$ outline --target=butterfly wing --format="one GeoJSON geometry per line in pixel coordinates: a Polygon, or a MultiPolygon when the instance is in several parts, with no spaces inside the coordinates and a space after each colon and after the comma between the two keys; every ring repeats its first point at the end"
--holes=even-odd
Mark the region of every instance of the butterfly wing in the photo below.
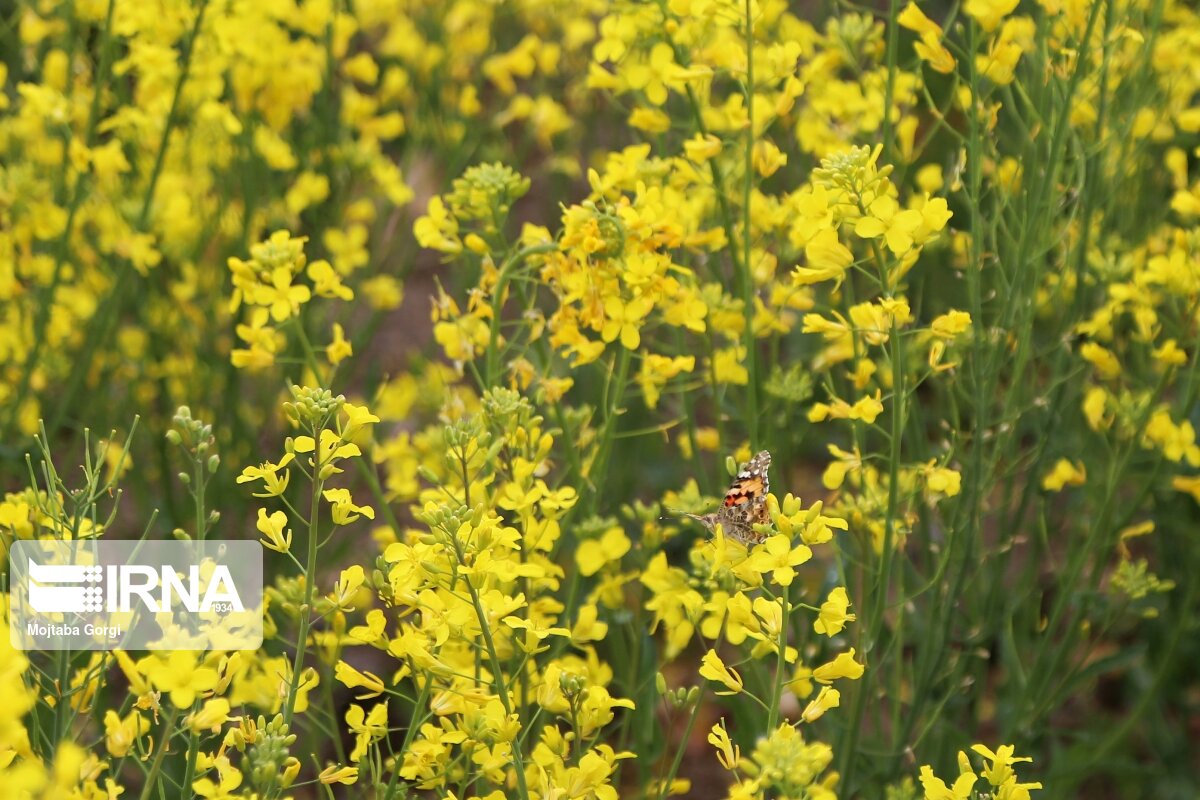
{"type": "Polygon", "coordinates": [[[722,522],[728,523],[741,538],[753,536],[752,525],[768,522],[766,499],[769,488],[768,472],[771,461],[770,453],[764,450],[758,453],[742,466],[726,494],[721,511],[722,522]]]}

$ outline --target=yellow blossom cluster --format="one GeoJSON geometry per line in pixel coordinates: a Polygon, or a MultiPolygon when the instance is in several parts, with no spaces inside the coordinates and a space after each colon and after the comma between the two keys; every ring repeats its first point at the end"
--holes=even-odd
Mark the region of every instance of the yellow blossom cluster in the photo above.
{"type": "Polygon", "coordinates": [[[286,797],[350,786],[363,796],[562,800],[686,797],[716,772],[728,798],[1027,798],[1043,784],[1017,779],[1015,751],[1037,752],[1048,795],[1066,797],[1105,780],[1125,792],[1199,789],[1194,777],[1159,753],[1135,770],[1114,758],[1132,737],[1159,742],[1194,693],[1184,621],[1200,613],[1193,520],[1200,497],[1200,341],[1200,13],[1182,0],[918,0],[820,10],[782,0],[378,0],[18,2],[0,27],[0,557],[16,539],[257,538],[267,552],[261,649],[208,653],[176,625],[156,653],[13,651],[0,621],[0,797],[286,797]],[[1013,745],[975,747],[981,730],[1013,745]]]}

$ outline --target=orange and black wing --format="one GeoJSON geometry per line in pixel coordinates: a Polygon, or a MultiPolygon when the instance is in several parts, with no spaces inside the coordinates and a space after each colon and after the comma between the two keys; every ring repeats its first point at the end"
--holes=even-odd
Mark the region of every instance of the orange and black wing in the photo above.
{"type": "Polygon", "coordinates": [[[757,454],[740,469],[725,496],[723,504],[728,510],[740,512],[751,524],[767,521],[766,496],[769,491],[768,471],[771,460],[770,453],[764,450],[757,454]]]}

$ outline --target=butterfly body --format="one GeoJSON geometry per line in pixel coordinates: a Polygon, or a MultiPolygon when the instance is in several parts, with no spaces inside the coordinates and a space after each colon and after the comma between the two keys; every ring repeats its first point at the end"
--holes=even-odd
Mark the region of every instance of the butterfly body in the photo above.
{"type": "Polygon", "coordinates": [[[769,489],[768,471],[771,461],[771,454],[763,449],[742,465],[727,492],[721,505],[716,511],[702,515],[686,514],[691,518],[699,522],[712,532],[719,523],[726,535],[748,545],[758,544],[764,537],[754,530],[754,525],[769,522],[766,500],[769,489]]]}

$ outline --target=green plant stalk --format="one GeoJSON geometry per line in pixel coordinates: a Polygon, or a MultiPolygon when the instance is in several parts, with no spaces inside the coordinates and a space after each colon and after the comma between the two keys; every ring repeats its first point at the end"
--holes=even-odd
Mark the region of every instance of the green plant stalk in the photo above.
{"type": "MultiPolygon", "coordinates": [[[[1088,158],[1081,190],[1080,231],[1074,258],[1075,287],[1070,311],[1065,317],[1064,336],[1085,310],[1087,260],[1097,199],[1103,193],[1102,186],[1092,185],[1100,169],[1098,153],[1088,158]]],[[[1063,373],[1069,362],[1070,351],[1065,345],[1057,349],[1051,374],[1056,378],[1063,376],[1055,387],[1046,417],[1047,426],[1053,426],[1061,413],[1072,384],[1063,373]]],[[[1014,511],[1009,513],[1001,530],[1017,531],[1024,522],[1029,506],[1039,486],[1035,479],[1026,481],[1014,511]]],[[[1106,46],[1100,81],[1098,111],[1094,127],[1098,138],[1104,130],[1111,93],[1108,88],[1108,67],[1109,50],[1106,46]]],[[[1005,608],[995,599],[1002,589],[999,581],[992,581],[983,611],[993,619],[988,629],[997,630],[997,623],[1005,608]]],[[[1041,435],[1036,446],[1035,456],[1026,474],[1036,476],[1042,474],[1046,458],[1050,453],[1051,436],[1041,435]]],[[[1020,381],[1014,381],[1014,388],[1007,393],[1001,419],[1013,418],[1020,381]]],[[[1108,42],[1114,21],[1111,2],[1105,16],[1103,41],[1108,42]]],[[[1018,364],[1025,364],[1032,332],[1021,340],[1018,364]]],[[[1000,557],[1000,575],[1011,560],[1013,550],[1008,548],[1000,557]]],[[[1068,116],[1064,109],[1062,117],[1068,116]]]]}
{"type": "Polygon", "coordinates": [[[600,448],[589,470],[588,478],[593,487],[589,512],[594,514],[597,509],[597,502],[603,494],[603,485],[606,479],[608,460],[611,454],[616,424],[628,381],[628,375],[631,359],[630,351],[622,345],[616,357],[616,377],[609,389],[603,430],[600,439],[600,448]]]}
{"type": "Polygon", "coordinates": [[[783,587],[781,613],[781,617],[776,664],[773,678],[771,700],[768,712],[767,727],[766,735],[770,735],[775,729],[779,720],[782,695],[786,670],[786,653],[788,637],[788,628],[790,617],[790,585],[783,587]]]}
{"type": "MultiPolygon", "coordinates": [[[[726,250],[729,254],[736,289],[744,274],[735,243],[737,239],[733,216],[725,186],[724,175],[716,158],[709,159],[709,167],[727,241],[726,250]]],[[[704,124],[699,101],[692,87],[688,85],[686,90],[695,131],[702,136],[708,136],[707,126],[704,124]]],[[[680,51],[676,49],[676,60],[679,61],[680,51]]]]}
{"type": "MultiPolygon", "coordinates": [[[[496,692],[507,715],[513,713],[512,703],[503,675],[503,667],[496,650],[487,615],[483,608],[477,591],[468,578],[464,578],[481,629],[481,633],[492,669],[496,692]]],[[[528,800],[529,793],[524,772],[523,757],[519,742],[514,741],[512,746],[513,764],[516,775],[520,797],[528,800]]],[[[459,562],[464,563],[465,556],[457,539],[451,535],[459,562]]]]}
{"type": "MultiPolygon", "coordinates": [[[[863,655],[866,659],[876,649],[883,626],[883,617],[887,606],[894,560],[896,523],[899,510],[899,477],[906,412],[906,391],[904,365],[904,344],[899,323],[893,318],[890,331],[892,374],[892,410],[888,465],[889,473],[887,506],[882,551],[876,575],[873,604],[869,619],[865,621],[866,634],[863,643],[863,655]]],[[[839,749],[839,770],[847,787],[852,787],[851,779],[855,763],[852,758],[857,746],[864,715],[868,684],[861,681],[856,688],[849,724],[839,749]]],[[[880,271],[880,281],[887,295],[891,296],[898,287],[892,285],[885,256],[874,240],[871,244],[874,259],[880,271]]],[[[883,658],[869,665],[878,670],[883,658]]],[[[859,202],[862,213],[867,212],[859,202]]]]}
{"type": "MultiPolygon", "coordinates": [[[[1025,724],[1033,724],[1045,713],[1050,701],[1050,677],[1062,678],[1058,670],[1079,634],[1079,626],[1076,622],[1087,606],[1087,593],[1080,602],[1080,611],[1067,626],[1059,626],[1072,601],[1079,600],[1076,592],[1060,592],[1054,601],[1043,636],[1039,640],[1029,673],[1040,678],[1035,685],[1036,691],[1022,698],[1022,706],[1030,705],[1030,716],[1021,715],[1025,724]],[[1062,628],[1065,640],[1052,640],[1052,634],[1062,628]]],[[[1076,587],[1089,560],[1088,555],[1108,551],[1100,536],[1108,536],[1110,530],[1115,531],[1110,522],[1118,498],[1117,483],[1125,473],[1129,462],[1135,452],[1154,407],[1149,402],[1137,422],[1135,433],[1124,452],[1109,470],[1105,486],[1105,500],[1098,515],[1098,521],[1090,528],[1084,545],[1077,550],[1064,573],[1063,586],[1076,587]]],[[[1167,370],[1164,374],[1153,396],[1161,395],[1173,371],[1167,370]]],[[[1101,577],[1101,570],[1093,570],[1089,582],[1089,590],[1094,591],[1101,577]]]]}
{"type": "Polygon", "coordinates": [[[893,136],[891,114],[895,91],[896,76],[898,69],[899,27],[897,23],[898,9],[898,0],[889,0],[887,25],[888,33],[886,49],[886,59],[887,77],[885,85],[883,105],[884,110],[880,135],[883,147],[882,156],[884,163],[892,164],[893,136]]]}
{"type": "MultiPolygon", "coordinates": [[[[1183,622],[1176,622],[1166,649],[1154,674],[1149,686],[1139,693],[1137,702],[1103,740],[1092,751],[1090,763],[1094,764],[1104,761],[1114,748],[1126,738],[1149,707],[1151,702],[1159,697],[1158,690],[1163,684],[1171,667],[1174,666],[1173,658],[1184,632],[1189,626],[1183,622]]],[[[1196,583],[1193,579],[1189,585],[1179,609],[1186,610],[1191,608],[1196,595],[1196,583]]]]}
{"type": "Polygon", "coordinates": [[[179,715],[179,710],[173,703],[163,726],[163,734],[160,739],[159,746],[145,781],[139,800],[149,800],[156,786],[159,773],[162,767],[164,757],[169,745],[172,731],[179,715]]]}
{"type": "Polygon", "coordinates": [[[487,388],[497,385],[499,366],[499,331],[505,294],[514,270],[530,256],[554,251],[558,249],[557,243],[542,243],[524,247],[508,256],[503,262],[498,272],[497,282],[492,299],[492,315],[489,327],[489,341],[485,358],[485,371],[484,376],[487,388]]]}
{"type": "Polygon", "coordinates": [[[661,781],[657,800],[664,800],[671,784],[681,765],[684,753],[691,738],[691,734],[698,719],[699,713],[704,704],[706,689],[704,684],[702,684],[696,701],[679,745],[668,771],[661,781]]]}
{"type": "Polygon", "coordinates": [[[756,345],[754,333],[755,301],[755,289],[752,264],[752,217],[751,204],[754,179],[753,150],[755,142],[754,117],[754,23],[752,13],[753,0],[745,0],[746,46],[747,69],[745,90],[748,121],[744,155],[743,208],[744,219],[743,226],[742,290],[744,325],[743,338],[748,376],[746,420],[752,452],[759,445],[759,408],[756,345]]]}
{"type": "Polygon", "coordinates": [[[319,501],[323,485],[320,473],[323,465],[319,458],[321,430],[315,430],[313,439],[317,444],[313,451],[318,454],[314,462],[314,469],[312,480],[313,489],[310,502],[309,525],[305,574],[305,599],[301,611],[296,649],[289,689],[284,715],[284,723],[290,726],[294,716],[296,703],[307,646],[307,640],[310,626],[316,579],[316,566],[318,537],[319,501]]]}
{"type": "MultiPolygon", "coordinates": [[[[1055,105],[1061,112],[1055,121],[1045,161],[1051,168],[1045,170],[1041,180],[1027,192],[1031,202],[1025,219],[1034,223],[1023,228],[1012,261],[1020,270],[1030,265],[1035,273],[1019,282],[1024,286],[1034,286],[1039,283],[1041,263],[1031,263],[1031,249],[1034,241],[1043,231],[1051,215],[1046,210],[1051,191],[1057,184],[1058,168],[1063,162],[1063,149],[1066,145],[1070,119],[1069,110],[1082,79],[1085,67],[1089,62],[1091,37],[1099,16],[1100,3],[1094,3],[1090,9],[1085,32],[1081,41],[1075,67],[1068,79],[1063,97],[1055,100],[1055,105]]],[[[1004,292],[1005,304],[1000,313],[1003,327],[1024,334],[1017,337],[1020,344],[1014,364],[1008,373],[1020,377],[1029,359],[1028,347],[1034,303],[1020,302],[1027,297],[1023,292],[1004,292]]],[[[989,397],[996,378],[1002,372],[1000,364],[1009,357],[1004,347],[995,347],[991,353],[985,375],[989,377],[989,397]]],[[[976,113],[969,114],[973,140],[977,143],[981,133],[976,113]]],[[[973,62],[970,58],[969,71],[973,96],[977,96],[978,79],[973,62]]],[[[975,160],[967,165],[969,170],[974,166],[975,174],[973,180],[981,182],[979,158],[977,152],[975,160]]],[[[968,26],[973,52],[976,27],[972,21],[968,26]]],[[[972,242],[973,257],[980,244],[972,242]]],[[[983,264],[977,261],[980,271],[983,264]]]]}
{"type": "MultiPolygon", "coordinates": [[[[184,777],[181,787],[183,791],[187,791],[192,784],[196,766],[199,748],[199,735],[192,731],[189,738],[189,744],[184,777]]],[[[200,702],[198,698],[193,704],[191,712],[194,715],[200,706],[200,702]]]]}

